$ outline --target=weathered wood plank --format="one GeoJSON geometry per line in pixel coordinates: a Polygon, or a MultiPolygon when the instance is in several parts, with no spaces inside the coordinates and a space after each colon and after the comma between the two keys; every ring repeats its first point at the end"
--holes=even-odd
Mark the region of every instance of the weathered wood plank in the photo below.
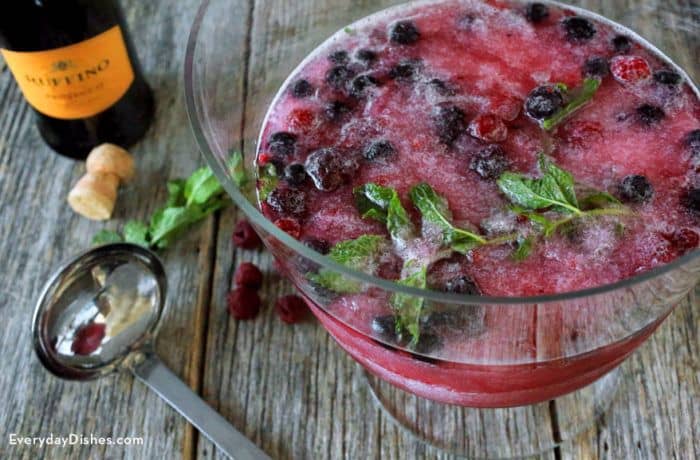
{"type": "MultiPolygon", "coordinates": [[[[0,458],[178,458],[182,456],[186,422],[152,392],[126,374],[86,383],[63,382],[48,375],[33,356],[29,332],[33,302],[46,277],[59,262],[89,247],[92,234],[106,225],[90,222],[73,214],[65,204],[66,193],[83,171],[82,165],[57,156],[46,148],[33,127],[31,114],[6,70],[0,73],[0,156],[0,228],[4,237],[0,242],[3,272],[0,288],[12,294],[0,297],[4,325],[0,332],[0,342],[3,352],[0,380],[4,401],[0,408],[0,458]],[[144,436],[145,446],[125,447],[112,446],[32,447],[8,446],[9,433],[15,433],[25,436],[68,435],[72,433],[103,436],[144,436]]],[[[114,228],[128,218],[145,218],[165,199],[164,179],[190,173],[201,161],[187,126],[181,80],[181,65],[186,36],[197,0],[176,3],[126,1],[124,6],[147,78],[155,90],[158,107],[154,126],[133,151],[137,158],[138,177],[123,193],[118,203],[115,219],[106,226],[114,228]]],[[[197,339],[197,312],[206,305],[211,256],[207,253],[207,234],[214,234],[211,224],[193,233],[163,255],[169,277],[171,303],[165,315],[157,347],[166,363],[178,374],[194,383],[199,372],[197,359],[192,353],[192,341],[197,339]],[[200,249],[205,252],[204,258],[197,255],[200,249]]]]}

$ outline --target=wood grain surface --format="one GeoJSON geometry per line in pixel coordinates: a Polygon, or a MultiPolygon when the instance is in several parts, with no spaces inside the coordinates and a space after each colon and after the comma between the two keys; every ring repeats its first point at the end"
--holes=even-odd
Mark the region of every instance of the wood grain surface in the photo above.
{"type": "MultiPolygon", "coordinates": [[[[158,107],[154,125],[132,152],[138,157],[138,176],[121,195],[114,219],[107,224],[92,223],[73,214],[65,204],[67,192],[83,171],[83,165],[52,154],[38,136],[31,114],[4,63],[0,60],[0,281],[0,348],[0,459],[75,458],[224,458],[220,453],[152,392],[126,374],[83,383],[60,381],[44,371],[32,353],[29,330],[33,304],[46,277],[62,261],[89,247],[90,239],[99,228],[117,228],[125,219],[147,217],[164,199],[166,178],[186,175],[203,162],[191,134],[185,112],[182,70],[187,35],[199,5],[197,0],[151,1],[126,0],[122,3],[148,80],[155,90],[158,107]],[[68,435],[143,436],[143,446],[10,446],[10,433],[25,436],[68,435]]],[[[161,357],[178,375],[274,459],[355,459],[454,458],[411,438],[390,421],[373,402],[361,370],[312,318],[292,327],[279,322],[271,305],[279,295],[293,290],[274,270],[268,252],[234,250],[229,238],[239,213],[232,207],[207,220],[162,254],[170,282],[170,301],[156,346],[161,357]],[[265,307],[256,321],[236,322],[227,316],[224,299],[235,264],[251,260],[266,270],[262,296],[265,307]]],[[[677,308],[654,336],[622,366],[623,379],[612,409],[594,426],[579,437],[540,457],[550,459],[700,459],[700,312],[693,296],[677,308]]],[[[247,62],[248,73],[231,79],[232,94],[259,91],[270,81],[271,63],[278,61],[291,46],[309,46],[307,32],[340,10],[360,16],[372,7],[372,0],[231,0],[239,14],[222,18],[222,27],[234,28],[239,39],[230,44],[231,55],[247,62]]],[[[668,53],[697,79],[700,75],[700,5],[694,0],[674,0],[657,4],[654,0],[592,1],[575,2],[630,25],[668,53]]],[[[245,118],[245,100],[231,108],[245,118]]]]}

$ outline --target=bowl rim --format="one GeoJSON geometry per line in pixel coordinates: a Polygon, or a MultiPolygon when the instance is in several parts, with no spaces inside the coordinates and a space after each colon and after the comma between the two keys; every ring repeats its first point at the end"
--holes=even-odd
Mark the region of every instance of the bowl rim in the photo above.
{"type": "MultiPolygon", "coordinates": [[[[185,107],[195,140],[205,160],[234,202],[252,222],[293,251],[323,267],[340,273],[362,283],[390,292],[425,298],[430,301],[453,304],[513,305],[552,303],[591,297],[638,285],[673,271],[700,257],[700,247],[668,263],[616,282],[567,292],[529,296],[486,296],[457,294],[407,286],[344,266],[310,248],[277,227],[269,220],[243,195],[227,173],[221,161],[213,151],[208,141],[198,115],[198,106],[195,96],[196,78],[195,65],[200,29],[212,0],[202,0],[191,26],[186,47],[184,67],[185,107]]],[[[542,3],[560,8],[605,24],[637,41],[682,76],[695,94],[700,100],[700,90],[688,73],[657,47],[630,28],[589,10],[552,0],[541,0],[542,3]]],[[[343,27],[329,36],[298,64],[279,88],[270,105],[274,103],[290,79],[315,50],[344,29],[364,20],[369,16],[364,16],[343,27]]],[[[403,7],[408,4],[415,5],[434,2],[436,0],[422,0],[415,2],[405,2],[375,11],[370,16],[389,10],[403,7]]],[[[526,0],[512,0],[526,5],[526,0]]]]}

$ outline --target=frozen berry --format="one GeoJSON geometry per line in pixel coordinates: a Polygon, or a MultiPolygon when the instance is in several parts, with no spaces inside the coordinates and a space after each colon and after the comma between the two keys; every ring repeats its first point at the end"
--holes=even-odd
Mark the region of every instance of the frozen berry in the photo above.
{"type": "Polygon", "coordinates": [[[691,131],[685,136],[683,141],[685,146],[689,149],[692,155],[700,155],[700,129],[696,129],[691,131]]]}
{"type": "Polygon", "coordinates": [[[332,87],[336,89],[344,89],[350,80],[355,76],[355,72],[348,67],[344,65],[338,65],[331,68],[326,74],[325,81],[332,87]]]}
{"type": "Polygon", "coordinates": [[[503,141],[507,138],[508,130],[503,121],[497,116],[490,114],[482,114],[474,118],[469,124],[468,129],[470,135],[478,139],[488,142],[499,142],[503,141]]]}
{"type": "Polygon", "coordinates": [[[297,239],[300,237],[301,231],[301,227],[299,223],[296,219],[292,218],[284,217],[286,218],[281,218],[274,221],[275,226],[276,226],[280,229],[294,238],[297,239]]]}
{"type": "Polygon", "coordinates": [[[387,140],[380,140],[372,143],[364,150],[363,155],[367,160],[371,160],[386,159],[391,157],[395,155],[396,151],[393,145],[387,140]]]}
{"type": "Polygon", "coordinates": [[[281,297],[276,301],[275,308],[281,320],[289,324],[297,323],[305,317],[308,308],[304,300],[300,297],[296,295],[288,295],[281,297]]]}
{"type": "Polygon", "coordinates": [[[306,160],[305,165],[307,173],[313,181],[317,189],[324,191],[331,191],[336,189],[343,184],[356,172],[358,165],[354,157],[332,148],[325,148],[317,150],[309,155],[306,160]]]}
{"type": "Polygon", "coordinates": [[[546,19],[549,15],[549,10],[547,6],[541,3],[529,3],[526,8],[525,14],[528,21],[533,23],[537,23],[541,22],[546,19]]]}
{"type": "Polygon", "coordinates": [[[648,103],[640,106],[636,109],[637,120],[642,124],[646,126],[650,126],[660,122],[665,116],[664,110],[659,107],[648,103]]]}
{"type": "Polygon", "coordinates": [[[347,64],[349,61],[349,57],[347,51],[343,50],[337,50],[329,55],[328,57],[329,61],[330,61],[335,64],[347,64]]]}
{"type": "Polygon", "coordinates": [[[305,169],[303,164],[297,163],[291,163],[285,167],[284,172],[284,179],[289,185],[294,186],[298,186],[303,185],[306,180],[307,176],[305,169]]]}
{"type": "Polygon", "coordinates": [[[296,135],[288,132],[276,132],[269,137],[268,144],[268,149],[274,154],[280,156],[289,156],[294,154],[297,137],[296,135]]]}
{"type": "Polygon", "coordinates": [[[608,75],[609,71],[608,61],[603,57],[596,56],[588,59],[584,64],[582,72],[584,77],[602,78],[608,75]]]}
{"type": "Polygon", "coordinates": [[[614,49],[616,53],[624,54],[628,53],[631,49],[632,45],[630,39],[623,35],[616,35],[612,40],[612,44],[614,49]]]}
{"type": "Polygon", "coordinates": [[[624,177],[619,186],[619,193],[622,200],[626,202],[641,203],[648,202],[652,197],[654,193],[653,187],[647,178],[641,175],[629,175],[624,177]]]}
{"type": "Polygon", "coordinates": [[[509,164],[506,158],[505,153],[501,147],[494,144],[487,147],[477,152],[470,162],[469,168],[478,174],[482,179],[489,180],[497,179],[502,173],[508,169],[509,164]]]}
{"type": "Polygon", "coordinates": [[[374,77],[370,75],[364,74],[360,75],[353,79],[350,85],[350,94],[355,97],[360,97],[364,95],[365,91],[368,87],[374,86],[378,86],[379,84],[378,80],[374,77]]]}
{"type": "Polygon", "coordinates": [[[357,51],[356,56],[357,59],[362,62],[369,66],[373,64],[377,60],[378,56],[376,52],[372,50],[364,48],[357,51]]]}
{"type": "Polygon", "coordinates": [[[234,284],[238,287],[244,286],[256,290],[261,287],[263,279],[263,274],[257,266],[249,262],[244,262],[239,265],[234,274],[234,284]]]}
{"type": "Polygon", "coordinates": [[[465,118],[466,116],[463,110],[453,105],[443,105],[436,108],[433,118],[437,135],[441,142],[451,146],[454,142],[466,128],[465,118]]]}
{"type": "Polygon", "coordinates": [[[563,104],[563,97],[559,88],[553,85],[545,85],[536,88],[529,93],[525,103],[525,112],[531,117],[537,120],[541,120],[552,116],[562,108],[563,104]]]}
{"type": "Polygon", "coordinates": [[[312,84],[308,81],[304,79],[298,79],[292,86],[292,95],[297,98],[305,98],[310,96],[314,94],[315,90],[312,84]]]}
{"type": "Polygon", "coordinates": [[[329,103],[325,106],[324,111],[325,118],[330,121],[336,122],[340,121],[343,117],[351,111],[351,107],[347,104],[341,101],[336,100],[329,103]]]}
{"type": "Polygon", "coordinates": [[[396,317],[393,315],[385,315],[381,316],[377,316],[372,319],[371,328],[375,335],[380,338],[390,342],[396,342],[398,339],[396,329],[396,317]]]}
{"type": "Polygon", "coordinates": [[[237,223],[232,236],[232,240],[237,247],[245,249],[252,249],[260,247],[262,243],[261,239],[247,220],[241,220],[237,223]]]}
{"type": "Polygon", "coordinates": [[[278,187],[269,194],[266,201],[272,209],[284,216],[288,216],[301,217],[305,215],[307,210],[306,203],[306,193],[300,190],[289,188],[280,188],[278,187]]]}
{"type": "Polygon", "coordinates": [[[681,198],[681,204],[688,210],[692,213],[696,215],[700,215],[700,188],[691,188],[685,192],[681,198]]]}
{"type": "Polygon", "coordinates": [[[401,61],[397,64],[390,70],[389,75],[390,79],[403,80],[411,80],[418,74],[422,61],[415,59],[409,59],[401,61]]]}
{"type": "Polygon", "coordinates": [[[481,295],[481,291],[472,278],[466,275],[459,275],[447,281],[445,284],[444,290],[447,292],[459,294],[470,295],[476,296],[481,295]]]}
{"type": "Polygon", "coordinates": [[[650,77],[651,71],[649,64],[645,59],[637,56],[614,56],[610,62],[610,70],[614,78],[619,82],[623,84],[634,84],[650,77]]]}
{"type": "Polygon", "coordinates": [[[80,327],[76,332],[73,341],[71,344],[71,350],[74,354],[84,356],[90,355],[100,347],[106,332],[106,325],[101,323],[91,323],[80,327]]]}
{"type": "Polygon", "coordinates": [[[473,24],[476,19],[476,17],[472,14],[467,13],[457,18],[456,25],[457,29],[464,31],[467,31],[471,29],[473,24]]]}
{"type": "Polygon", "coordinates": [[[427,354],[436,351],[441,348],[442,348],[444,344],[442,339],[438,335],[431,333],[424,333],[426,332],[420,334],[419,339],[413,349],[416,353],[427,354]]]}
{"type": "Polygon", "coordinates": [[[327,254],[330,249],[330,244],[326,240],[315,238],[306,238],[303,242],[306,246],[321,254],[327,254]]]}
{"type": "Polygon", "coordinates": [[[308,132],[313,126],[315,118],[314,114],[311,110],[307,109],[300,108],[296,108],[291,111],[288,117],[288,123],[291,128],[296,131],[301,132],[308,132]]]}
{"type": "Polygon", "coordinates": [[[432,78],[428,83],[431,88],[441,96],[451,96],[455,94],[455,92],[453,88],[442,80],[436,78],[432,78]]]}
{"type": "Polygon", "coordinates": [[[390,32],[390,40],[395,43],[405,45],[409,45],[415,43],[420,38],[420,33],[415,24],[412,21],[404,20],[395,23],[390,32]]]}
{"type": "Polygon", "coordinates": [[[700,238],[696,232],[688,228],[682,228],[669,235],[665,235],[665,236],[679,255],[683,255],[689,251],[697,248],[700,241],[700,238]]]}
{"type": "Polygon", "coordinates": [[[677,85],[681,82],[682,78],[680,74],[672,70],[668,69],[661,69],[654,72],[653,77],[657,83],[669,86],[673,86],[677,85]]]}
{"type": "Polygon", "coordinates": [[[261,300],[256,290],[244,286],[236,288],[228,293],[226,298],[228,311],[230,315],[239,320],[245,320],[255,318],[260,310],[261,300]]]}
{"type": "Polygon", "coordinates": [[[569,41],[573,43],[581,43],[591,39],[596,33],[596,29],[592,22],[585,18],[577,16],[573,16],[563,19],[562,25],[566,33],[566,36],[569,41]]]}

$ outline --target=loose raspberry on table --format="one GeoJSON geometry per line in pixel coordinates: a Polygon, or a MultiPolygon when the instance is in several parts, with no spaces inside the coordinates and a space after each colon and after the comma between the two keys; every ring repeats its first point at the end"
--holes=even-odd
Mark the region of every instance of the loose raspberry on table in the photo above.
{"type": "Polygon", "coordinates": [[[255,264],[248,262],[244,262],[239,265],[234,274],[234,282],[237,287],[246,287],[257,290],[261,287],[263,279],[263,275],[259,268],[255,264]]]}
{"type": "Polygon", "coordinates": [[[300,297],[296,295],[286,295],[278,299],[275,305],[276,310],[281,320],[289,324],[296,323],[300,321],[306,316],[307,306],[304,300],[300,297]]]}
{"type": "Polygon", "coordinates": [[[227,294],[227,308],[230,315],[239,320],[253,319],[259,313],[261,303],[260,298],[256,290],[242,286],[234,289],[227,294]]]}
{"type": "Polygon", "coordinates": [[[262,241],[251,225],[248,220],[242,220],[237,223],[232,236],[233,243],[238,247],[244,249],[253,249],[261,247],[262,241]]]}

